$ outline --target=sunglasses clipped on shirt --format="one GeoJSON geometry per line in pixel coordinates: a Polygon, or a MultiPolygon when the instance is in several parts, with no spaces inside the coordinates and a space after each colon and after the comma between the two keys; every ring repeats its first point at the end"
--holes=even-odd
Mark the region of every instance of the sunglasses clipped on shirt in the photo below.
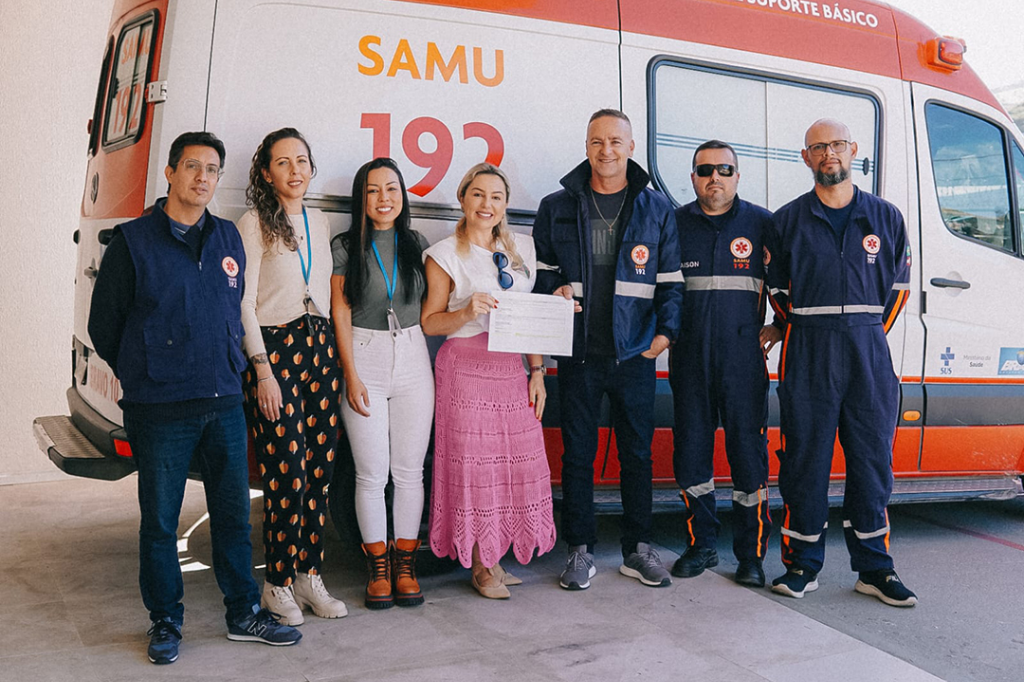
{"type": "Polygon", "coordinates": [[[710,177],[716,169],[720,177],[731,177],[735,171],[735,166],[731,164],[700,164],[694,167],[694,171],[698,177],[710,177]]]}
{"type": "Polygon", "coordinates": [[[498,269],[498,273],[497,277],[499,285],[504,291],[512,287],[514,282],[512,275],[504,269],[510,265],[509,259],[505,253],[498,251],[493,253],[492,260],[498,269]]]}

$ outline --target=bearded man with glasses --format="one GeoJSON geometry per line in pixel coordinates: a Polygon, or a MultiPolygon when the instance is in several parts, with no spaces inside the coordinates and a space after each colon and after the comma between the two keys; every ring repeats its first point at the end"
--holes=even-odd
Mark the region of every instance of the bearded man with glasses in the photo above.
{"type": "Polygon", "coordinates": [[[788,322],[778,371],[781,432],[779,487],[785,507],[781,538],[782,559],[788,572],[773,581],[773,591],[797,599],[818,588],[817,575],[823,565],[828,512],[828,486],[837,432],[846,464],[843,528],[853,570],[860,574],[855,589],[893,606],[913,606],[918,598],[898,579],[889,550],[889,522],[886,508],[893,487],[892,448],[899,407],[899,381],[894,372],[886,338],[908,297],[911,259],[903,217],[895,206],[854,186],[849,172],[858,149],[846,124],[822,118],[807,130],[802,158],[815,177],[814,189],[778,210],[765,237],[768,290],[777,316],[788,322]]]}
{"type": "Polygon", "coordinates": [[[674,577],[691,578],[718,564],[717,537],[720,524],[717,518],[713,460],[716,428],[722,425],[733,484],[732,500],[734,533],[733,550],[739,564],[734,578],[741,584],[763,588],[765,580],[762,564],[771,527],[768,505],[768,460],[766,434],[768,403],[768,376],[764,356],[781,338],[781,328],[764,324],[766,304],[762,236],[772,220],[769,211],[738,198],[739,164],[735,150],[726,142],[712,139],[698,146],[693,157],[691,179],[697,199],[676,211],[685,288],[681,334],[670,354],[670,377],[674,406],[674,471],[687,511],[686,530],[690,546],[671,568],[674,577]]]}

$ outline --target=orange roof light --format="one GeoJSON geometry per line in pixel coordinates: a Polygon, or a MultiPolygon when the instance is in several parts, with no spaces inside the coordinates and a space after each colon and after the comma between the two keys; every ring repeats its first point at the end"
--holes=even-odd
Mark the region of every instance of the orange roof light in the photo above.
{"type": "Polygon", "coordinates": [[[938,68],[951,71],[959,70],[963,64],[966,45],[964,40],[948,36],[934,38],[928,42],[927,48],[929,65],[938,68]]]}

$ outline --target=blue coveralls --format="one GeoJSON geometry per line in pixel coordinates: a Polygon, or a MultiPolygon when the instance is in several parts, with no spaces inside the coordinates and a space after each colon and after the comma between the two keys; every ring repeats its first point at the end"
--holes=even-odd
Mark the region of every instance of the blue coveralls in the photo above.
{"type": "Polygon", "coordinates": [[[716,219],[709,218],[695,201],[675,211],[681,245],[685,292],[680,337],[670,354],[670,379],[674,402],[674,472],[689,513],[687,528],[691,546],[714,549],[720,524],[716,514],[713,456],[716,428],[722,424],[733,485],[734,553],[738,559],[763,559],[771,527],[767,493],[768,465],[766,438],[768,375],[759,335],[765,316],[765,302],[762,234],[772,221],[770,212],[737,197],[729,211],[716,219]]]}
{"type": "Polygon", "coordinates": [[[785,507],[782,529],[782,560],[787,567],[819,572],[823,564],[828,512],[828,485],[837,430],[847,465],[842,525],[854,572],[893,569],[888,549],[890,532],[886,508],[892,489],[892,447],[899,406],[899,389],[885,336],[905,304],[909,290],[910,253],[902,215],[893,204],[855,188],[854,205],[840,245],[814,190],[778,210],[766,235],[767,280],[773,309],[789,322],[779,367],[782,448],[778,453],[780,460],[779,486],[785,507]]]}

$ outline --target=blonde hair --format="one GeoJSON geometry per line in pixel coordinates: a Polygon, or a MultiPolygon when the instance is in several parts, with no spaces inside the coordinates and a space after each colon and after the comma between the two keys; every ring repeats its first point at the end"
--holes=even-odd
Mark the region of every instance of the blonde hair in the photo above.
{"type": "MultiPolygon", "coordinates": [[[[504,184],[507,202],[510,195],[510,184],[506,175],[498,167],[488,163],[480,163],[470,168],[459,183],[457,195],[461,204],[471,183],[480,175],[494,175],[501,179],[504,184]]],[[[500,244],[503,251],[509,255],[513,269],[523,270],[523,260],[516,248],[512,232],[508,229],[507,216],[503,215],[501,219],[492,229],[492,236],[496,244],[500,244]]],[[[470,247],[466,227],[466,217],[462,216],[455,227],[456,247],[456,253],[463,257],[469,253],[470,247]]]]}

